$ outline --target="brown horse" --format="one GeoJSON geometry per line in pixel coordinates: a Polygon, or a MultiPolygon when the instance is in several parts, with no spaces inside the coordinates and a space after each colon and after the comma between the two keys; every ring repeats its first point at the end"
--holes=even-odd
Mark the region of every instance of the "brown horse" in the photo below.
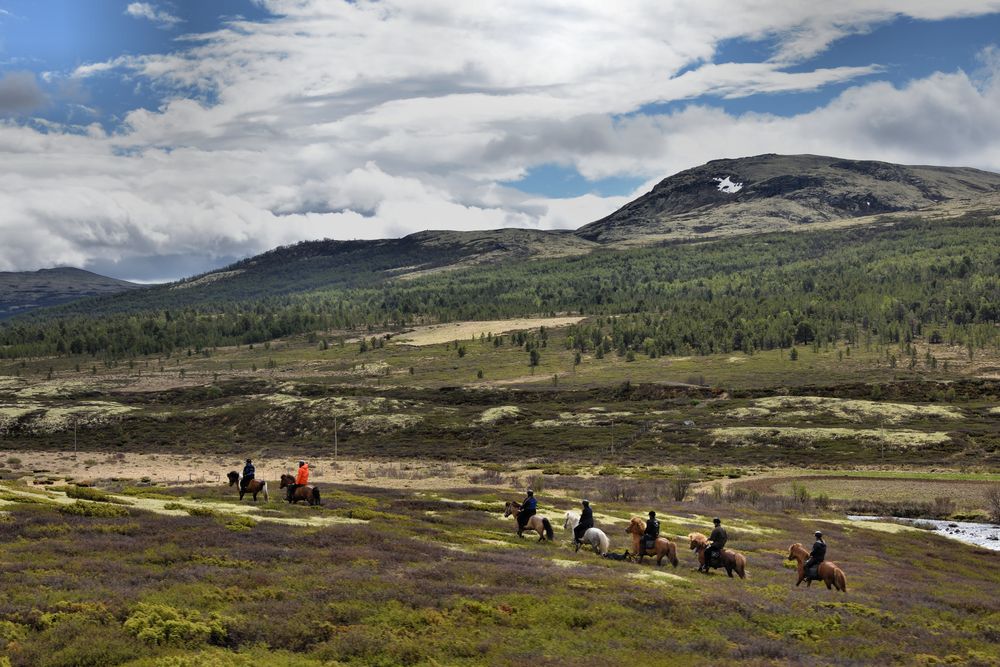
{"type": "Polygon", "coordinates": [[[258,494],[263,492],[265,502],[269,502],[269,495],[266,481],[262,480],[252,479],[248,481],[245,487],[241,484],[241,476],[235,471],[230,471],[227,476],[229,481],[229,487],[239,483],[239,497],[241,501],[246,493],[252,494],[253,500],[256,503],[258,494]]]}
{"type": "MultiPolygon", "coordinates": [[[[522,537],[522,530],[529,529],[536,531],[539,535],[539,541],[547,540],[552,541],[554,537],[554,532],[551,524],[547,518],[539,515],[531,515],[523,529],[516,523],[518,537],[522,537]]],[[[522,506],[519,503],[512,501],[508,501],[505,506],[504,518],[518,514],[522,506]]]]}
{"type": "Polygon", "coordinates": [[[705,553],[710,540],[702,533],[690,533],[688,537],[690,541],[690,549],[697,552],[700,566],[698,570],[704,570],[707,574],[709,566],[713,568],[723,567],[732,579],[734,570],[742,580],[746,578],[746,558],[738,552],[728,549],[722,549],[720,556],[720,565],[710,563],[706,564],[705,553]]]}
{"type": "MultiPolygon", "coordinates": [[[[318,488],[312,485],[303,485],[295,488],[289,501],[294,504],[300,501],[307,501],[309,505],[317,505],[321,504],[320,492],[318,488]]],[[[295,484],[295,477],[284,473],[281,477],[280,487],[282,489],[295,484]]]]}
{"type": "MultiPolygon", "coordinates": [[[[824,561],[818,565],[818,580],[823,581],[828,589],[835,588],[840,591],[846,593],[846,578],[843,572],[834,562],[824,561]]],[[[809,553],[800,542],[790,546],[787,560],[796,560],[798,572],[797,586],[806,579],[808,588],[813,579],[808,577],[805,568],[805,561],[809,558],[809,553]]]]}
{"type": "Polygon", "coordinates": [[[678,562],[676,550],[676,543],[664,537],[658,537],[655,542],[651,553],[646,550],[643,545],[643,537],[646,527],[646,522],[637,517],[633,517],[630,522],[625,532],[632,536],[633,550],[638,556],[638,561],[641,565],[643,559],[646,555],[655,556],[657,566],[661,565],[663,558],[667,557],[673,566],[677,568],[678,562]]]}

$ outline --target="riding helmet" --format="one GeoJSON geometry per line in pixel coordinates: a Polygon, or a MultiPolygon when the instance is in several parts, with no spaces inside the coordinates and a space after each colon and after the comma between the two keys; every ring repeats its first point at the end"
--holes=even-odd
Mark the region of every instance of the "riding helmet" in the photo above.
{"type": "Polygon", "coordinates": [[[822,537],[822,533],[819,531],[815,531],[814,535],[817,537],[822,537]]]}
{"type": "Polygon", "coordinates": [[[527,495],[529,496],[533,496],[533,490],[531,489],[527,489],[527,495]]]}
{"type": "Polygon", "coordinates": [[[651,518],[655,518],[656,514],[655,511],[650,511],[649,513],[649,517],[651,518]]]}
{"type": "Polygon", "coordinates": [[[298,463],[298,464],[300,467],[306,464],[304,460],[300,460],[298,463]]]}
{"type": "Polygon", "coordinates": [[[589,506],[589,500],[582,500],[582,505],[585,506],[589,506]]]}
{"type": "Polygon", "coordinates": [[[249,457],[247,460],[246,458],[246,463],[248,464],[252,463],[251,459],[249,457]]]}
{"type": "Polygon", "coordinates": [[[713,523],[716,525],[722,524],[721,523],[721,519],[717,517],[713,519],[713,523]]]}

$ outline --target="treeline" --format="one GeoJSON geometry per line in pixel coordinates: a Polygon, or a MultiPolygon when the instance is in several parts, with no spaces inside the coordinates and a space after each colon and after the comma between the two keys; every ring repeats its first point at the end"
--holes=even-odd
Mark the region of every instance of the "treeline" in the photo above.
{"type": "MultiPolygon", "coordinates": [[[[693,354],[763,350],[832,341],[902,343],[921,338],[978,348],[997,344],[1000,309],[1000,227],[983,216],[947,221],[917,221],[825,231],[771,234],[706,243],[598,251],[588,255],[451,271],[409,280],[392,280],[384,270],[390,260],[380,255],[377,272],[370,269],[348,286],[256,299],[232,299],[236,286],[227,288],[228,298],[187,306],[117,312],[92,299],[88,315],[78,310],[15,320],[0,328],[0,355],[6,358],[55,354],[84,354],[120,357],[270,340],[276,337],[332,329],[375,330],[430,322],[576,313],[606,317],[573,328],[571,346],[581,351],[631,351],[654,355],[693,354]]],[[[184,290],[167,296],[180,302],[184,290]]]]}

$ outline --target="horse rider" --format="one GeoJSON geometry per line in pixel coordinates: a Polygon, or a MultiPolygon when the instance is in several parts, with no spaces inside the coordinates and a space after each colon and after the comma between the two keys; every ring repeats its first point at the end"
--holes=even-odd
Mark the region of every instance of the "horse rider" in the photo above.
{"type": "Polygon", "coordinates": [[[804,564],[807,577],[814,579],[818,577],[818,567],[825,559],[827,547],[820,531],[815,531],[814,535],[816,539],[814,543],[809,557],[804,564]],[[811,567],[816,567],[815,577],[810,572],[811,567]]]}
{"type": "Polygon", "coordinates": [[[531,516],[535,515],[537,510],[537,500],[534,496],[533,490],[529,488],[526,492],[526,497],[523,502],[520,510],[517,515],[517,519],[519,530],[523,530],[531,516]]]}
{"type": "Polygon", "coordinates": [[[246,488],[250,481],[254,479],[255,475],[255,468],[250,458],[246,458],[246,463],[243,469],[242,476],[240,483],[240,488],[241,492],[245,492],[246,488]]]}
{"type": "Polygon", "coordinates": [[[590,506],[589,500],[582,500],[582,512],[578,524],[574,529],[575,544],[578,545],[582,544],[583,536],[587,530],[594,527],[594,521],[592,508],[590,506]]]}
{"type": "Polygon", "coordinates": [[[640,542],[640,557],[648,550],[651,551],[655,549],[655,543],[659,536],[660,528],[660,524],[656,517],[655,511],[649,511],[645,529],[642,540],[640,542]]]}
{"type": "Polygon", "coordinates": [[[297,471],[295,483],[288,486],[288,500],[292,501],[295,489],[308,484],[309,468],[306,462],[301,459],[298,463],[298,471],[297,471]]]}
{"type": "Polygon", "coordinates": [[[709,544],[705,551],[705,569],[708,569],[710,564],[714,562],[717,557],[721,556],[721,552],[728,540],[728,536],[724,527],[722,527],[720,518],[717,517],[713,519],[714,527],[709,537],[709,544]]]}

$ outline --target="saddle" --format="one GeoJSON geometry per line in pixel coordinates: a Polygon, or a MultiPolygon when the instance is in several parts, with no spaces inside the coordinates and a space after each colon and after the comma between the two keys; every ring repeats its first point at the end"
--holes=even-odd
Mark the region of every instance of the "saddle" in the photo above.
{"type": "Polygon", "coordinates": [[[713,550],[706,553],[706,565],[715,568],[721,567],[722,563],[722,554],[721,550],[713,550]]]}
{"type": "Polygon", "coordinates": [[[806,568],[806,578],[810,580],[819,580],[818,570],[821,563],[817,563],[806,568]]]}

